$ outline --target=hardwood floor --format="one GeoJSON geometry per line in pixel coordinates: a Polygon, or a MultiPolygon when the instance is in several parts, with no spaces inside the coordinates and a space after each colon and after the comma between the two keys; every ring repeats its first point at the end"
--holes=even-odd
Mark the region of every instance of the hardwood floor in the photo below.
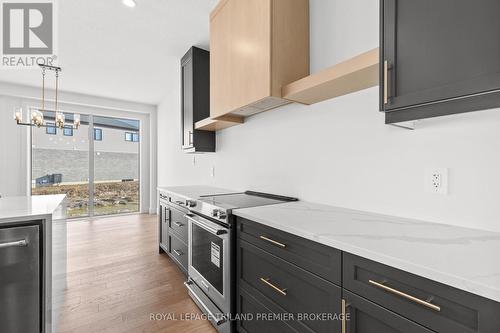
{"type": "Polygon", "coordinates": [[[68,221],[68,285],[61,310],[59,332],[70,333],[87,332],[205,332],[209,333],[216,332],[207,320],[181,320],[180,316],[186,314],[202,314],[189,297],[183,284],[184,276],[166,254],[158,254],[157,215],[129,215],[128,216],[110,217],[91,220],[68,221]],[[152,314],[163,314],[171,320],[150,320],[152,314]],[[174,315],[178,320],[172,320],[174,315]]]}

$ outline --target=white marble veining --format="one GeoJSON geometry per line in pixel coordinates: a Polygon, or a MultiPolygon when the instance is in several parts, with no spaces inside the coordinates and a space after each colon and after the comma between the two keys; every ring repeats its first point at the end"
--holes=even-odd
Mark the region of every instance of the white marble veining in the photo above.
{"type": "Polygon", "coordinates": [[[42,218],[50,216],[56,211],[65,198],[64,193],[59,195],[24,196],[8,197],[0,198],[0,223],[8,222],[13,219],[30,218],[42,218]]]}
{"type": "Polygon", "coordinates": [[[192,186],[185,186],[167,187],[163,186],[158,188],[158,190],[178,195],[186,198],[187,199],[196,199],[202,196],[223,194],[236,193],[243,192],[241,191],[237,191],[219,188],[210,186],[198,185],[194,185],[192,186]]]}
{"type": "Polygon", "coordinates": [[[424,277],[500,302],[500,262],[498,258],[500,251],[500,233],[471,229],[390,216],[304,202],[294,202],[275,205],[234,210],[234,214],[290,233],[424,277]]]}

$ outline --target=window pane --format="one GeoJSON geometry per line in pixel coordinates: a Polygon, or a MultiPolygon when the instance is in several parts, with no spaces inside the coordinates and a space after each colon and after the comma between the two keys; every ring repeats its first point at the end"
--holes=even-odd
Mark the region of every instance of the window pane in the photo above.
{"type": "Polygon", "coordinates": [[[118,213],[136,212],[139,211],[139,144],[126,141],[128,132],[131,142],[133,138],[132,133],[139,130],[139,121],[126,119],[95,116],[94,121],[95,126],[102,128],[106,133],[106,137],[99,141],[94,142],[94,175],[95,179],[94,188],[94,215],[104,215],[118,213]]]}
{"type": "Polygon", "coordinates": [[[128,141],[132,141],[132,133],[128,132],[126,132],[125,135],[125,140],[128,141]]]}
{"type": "Polygon", "coordinates": [[[132,137],[133,137],[132,141],[137,142],[139,142],[139,134],[137,133],[133,133],[132,137]]]}

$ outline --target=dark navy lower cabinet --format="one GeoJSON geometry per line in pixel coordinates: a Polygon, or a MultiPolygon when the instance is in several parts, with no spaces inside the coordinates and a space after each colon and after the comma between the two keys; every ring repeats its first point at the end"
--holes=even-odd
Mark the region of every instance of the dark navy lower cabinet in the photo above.
{"type": "Polygon", "coordinates": [[[500,303],[495,302],[461,290],[373,261],[344,252],[343,257],[343,288],[359,295],[432,330],[438,332],[467,333],[500,332],[500,303]]]}
{"type": "Polygon", "coordinates": [[[394,313],[368,300],[344,290],[345,310],[346,316],[344,333],[432,333],[432,331],[420,325],[394,313]]]}
{"type": "Polygon", "coordinates": [[[370,260],[331,248],[246,219],[237,218],[237,235],[237,313],[242,317],[237,324],[239,332],[250,333],[276,332],[343,333],[500,333],[500,303],[370,260]]]}
{"type": "Polygon", "coordinates": [[[170,258],[176,263],[184,274],[187,274],[188,266],[188,237],[187,233],[188,225],[188,221],[185,216],[189,211],[181,205],[179,199],[171,195],[164,193],[160,193],[159,210],[159,251],[167,253],[170,258]]]}
{"type": "Polygon", "coordinates": [[[341,279],[341,252],[313,242],[254,222],[238,218],[237,223],[237,312],[244,317],[250,312],[260,316],[251,320],[243,319],[238,322],[239,331],[249,333],[274,332],[341,333],[341,319],[342,290],[340,285],[341,279]],[[337,280],[338,284],[330,282],[337,280]]]}
{"type": "Polygon", "coordinates": [[[257,332],[262,333],[278,333],[299,332],[299,330],[295,329],[286,318],[286,314],[277,315],[258,300],[253,293],[248,292],[244,289],[240,289],[238,293],[238,298],[237,302],[238,312],[242,314],[237,324],[238,331],[241,333],[257,332]]]}

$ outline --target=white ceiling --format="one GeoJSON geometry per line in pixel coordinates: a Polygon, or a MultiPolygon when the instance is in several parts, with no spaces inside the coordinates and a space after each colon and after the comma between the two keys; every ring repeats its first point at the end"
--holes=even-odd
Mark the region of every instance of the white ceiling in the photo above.
{"type": "MultiPolygon", "coordinates": [[[[64,68],[60,78],[60,90],[146,103],[158,104],[171,88],[179,82],[178,71],[180,59],[190,46],[194,45],[207,48],[209,39],[209,12],[219,0],[136,0],[137,4],[135,8],[124,7],[121,0],[59,0],[58,57],[59,65],[64,68]]],[[[0,70],[0,81],[10,82],[39,87],[41,78],[40,70],[0,70]]]]}

